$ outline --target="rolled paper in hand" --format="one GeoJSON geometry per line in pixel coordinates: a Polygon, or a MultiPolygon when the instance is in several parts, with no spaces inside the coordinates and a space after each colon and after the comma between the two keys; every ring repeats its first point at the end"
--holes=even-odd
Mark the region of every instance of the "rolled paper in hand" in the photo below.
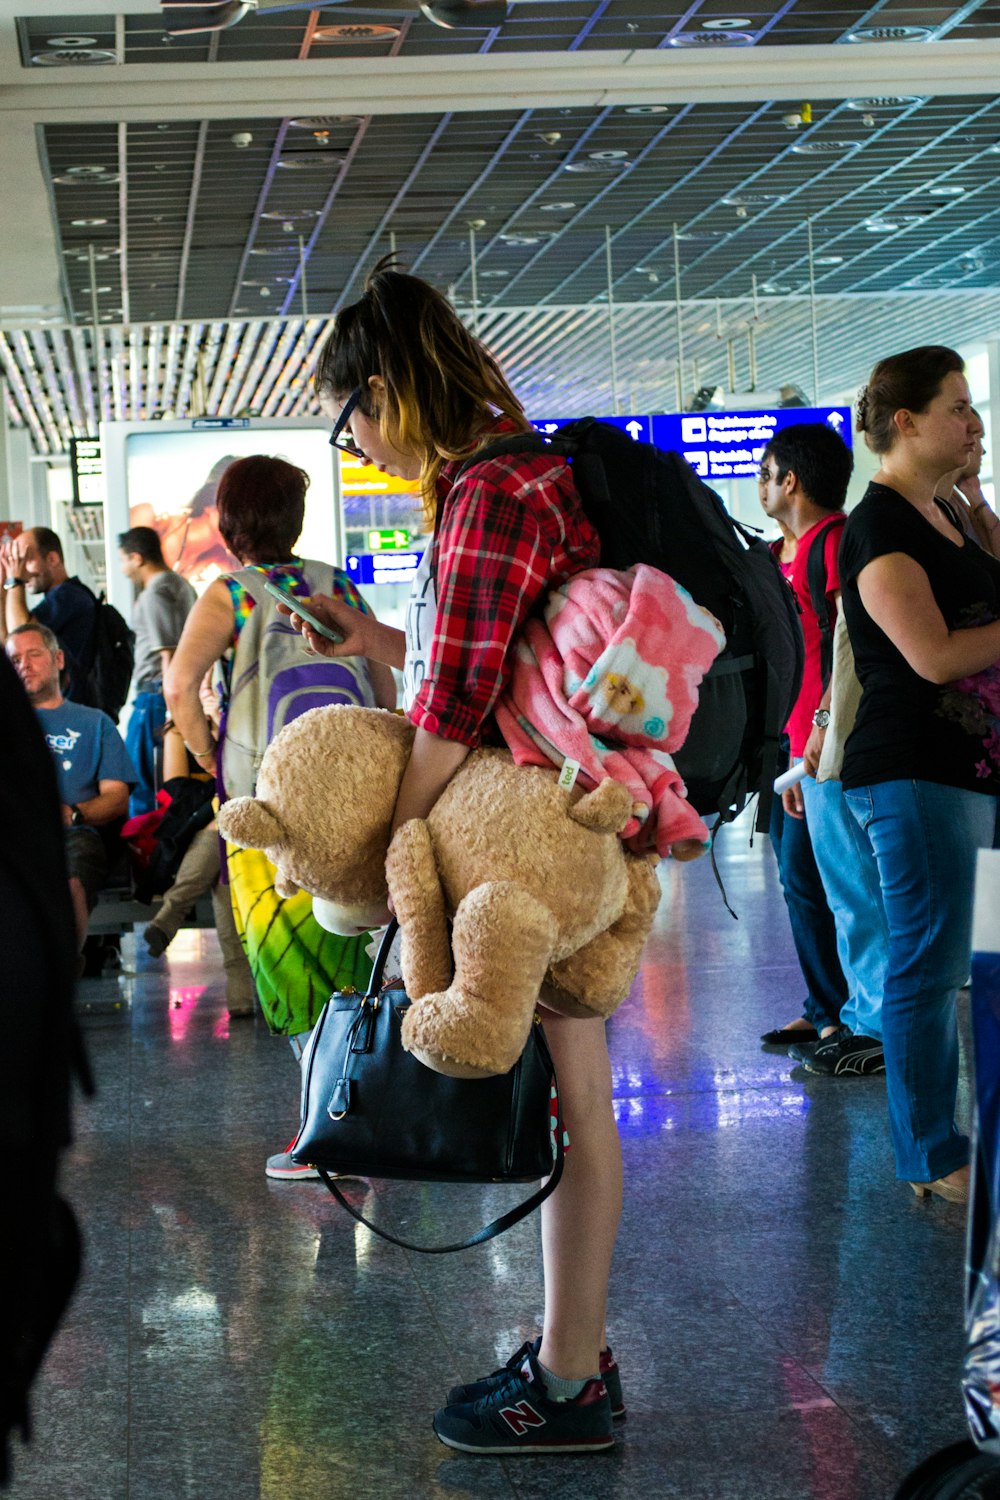
{"type": "Polygon", "coordinates": [[[799,761],[776,779],[773,784],[774,793],[780,794],[803,779],[807,773],[804,761],[799,761]]]}

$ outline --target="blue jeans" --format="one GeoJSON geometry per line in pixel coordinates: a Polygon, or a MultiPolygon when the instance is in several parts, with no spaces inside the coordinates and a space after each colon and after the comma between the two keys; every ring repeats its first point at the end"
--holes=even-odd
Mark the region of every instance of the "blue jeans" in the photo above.
{"type": "Polygon", "coordinates": [[[970,968],[975,865],[978,848],[991,847],[996,819],[996,797],[928,782],[899,780],[846,791],[847,804],[870,843],[879,869],[884,912],[889,928],[889,955],[882,1014],[889,1114],[898,1178],[926,1183],[955,1171],[969,1161],[969,1142],[954,1123],[959,1059],[955,1000],[970,968]]]}
{"type": "Polygon", "coordinates": [[[840,1024],[841,1007],[848,998],[848,987],[838,958],[836,930],[815,858],[807,822],[785,816],[780,797],[776,795],[772,804],[769,833],[775,853],[795,949],[807,989],[803,1015],[817,1030],[840,1024]]]}
{"type": "Polygon", "coordinates": [[[153,691],[137,692],[134,699],[126,731],[126,746],[138,776],[138,780],[130,795],[129,814],[133,817],[154,810],[156,803],[156,771],[157,731],[162,728],[166,718],[166,706],[162,693],[153,691]]]}
{"type": "Polygon", "coordinates": [[[838,951],[850,994],[841,1011],[841,1020],[853,1034],[878,1039],[882,1036],[881,1013],[888,952],[889,934],[881,899],[879,871],[867,840],[848,810],[843,789],[838,779],[819,782],[805,776],[801,782],[806,815],[819,871],[836,926],[838,951]]]}

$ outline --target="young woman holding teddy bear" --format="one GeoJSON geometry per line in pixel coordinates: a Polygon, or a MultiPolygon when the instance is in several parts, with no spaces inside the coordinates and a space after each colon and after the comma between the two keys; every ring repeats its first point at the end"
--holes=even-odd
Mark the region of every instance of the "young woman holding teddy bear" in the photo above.
{"type": "MultiPolygon", "coordinates": [[[[584,513],[566,462],[548,454],[499,457],[457,472],[477,448],[502,436],[532,429],[491,353],[469,333],[444,297],[423,281],[380,263],[359,300],[342,311],[321,353],[314,381],[322,406],[335,423],[331,442],[402,478],[419,479],[434,538],[413,589],[404,632],[385,625],[337,600],[312,597],[312,609],[345,637],[336,647],[292,615],[312,649],[326,654],[368,657],[403,671],[406,711],[417,730],[398,798],[393,827],[426,816],[471,750],[491,734],[491,714],[506,678],[513,643],[525,621],[553,588],[599,562],[599,538],[584,513]]],[[[434,1431],[448,1446],[480,1453],[598,1451],[613,1446],[613,1419],[625,1415],[617,1366],[607,1345],[604,1323],[610,1268],[622,1203],[622,1167],[604,1022],[546,1014],[546,1035],[554,1058],[571,1147],[560,1186],[541,1209],[546,1311],[541,1336],[517,1349],[504,1368],[467,1386],[453,1387],[434,1419],[434,1431]]]]}

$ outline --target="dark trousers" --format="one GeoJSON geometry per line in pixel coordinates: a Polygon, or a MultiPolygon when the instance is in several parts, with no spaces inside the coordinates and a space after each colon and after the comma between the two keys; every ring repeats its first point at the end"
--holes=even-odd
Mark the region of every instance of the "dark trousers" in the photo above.
{"type": "MultiPolygon", "coordinates": [[[[773,799],[769,831],[777,862],[795,948],[808,992],[802,1014],[817,1030],[839,1024],[840,1010],[848,995],[848,987],[838,958],[836,928],[816,862],[806,820],[786,817],[779,795],[773,799]]],[[[787,764],[787,754],[784,766],[779,759],[779,773],[787,764]]]]}

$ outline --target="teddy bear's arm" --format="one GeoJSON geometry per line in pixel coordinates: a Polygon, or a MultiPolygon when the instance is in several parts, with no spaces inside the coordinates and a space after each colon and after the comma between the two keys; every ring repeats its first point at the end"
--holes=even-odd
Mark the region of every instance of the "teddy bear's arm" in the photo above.
{"type": "Polygon", "coordinates": [[[481,1077],[506,1073],[513,1067],[527,1043],[540,988],[559,933],[555,916],[541,899],[514,881],[496,881],[477,886],[463,897],[455,914],[452,938],[455,962],[455,979],[439,993],[430,992],[410,1006],[402,1026],[403,1046],[433,1070],[456,1077],[481,1077]]]}
{"type": "Polygon", "coordinates": [[[610,1015],[626,996],[638,972],[643,948],[650,931],[661,894],[653,863],[645,858],[627,856],[628,893],[623,913],[613,925],[560,963],[552,965],[551,976],[558,988],[567,992],[595,1014],[610,1015]]]}
{"type": "Polygon", "coordinates": [[[452,961],[444,899],[428,825],[423,819],[412,819],[398,828],[390,844],[386,861],[387,883],[401,931],[401,958],[406,991],[412,1001],[426,994],[447,989],[452,979],[452,961]]]}

